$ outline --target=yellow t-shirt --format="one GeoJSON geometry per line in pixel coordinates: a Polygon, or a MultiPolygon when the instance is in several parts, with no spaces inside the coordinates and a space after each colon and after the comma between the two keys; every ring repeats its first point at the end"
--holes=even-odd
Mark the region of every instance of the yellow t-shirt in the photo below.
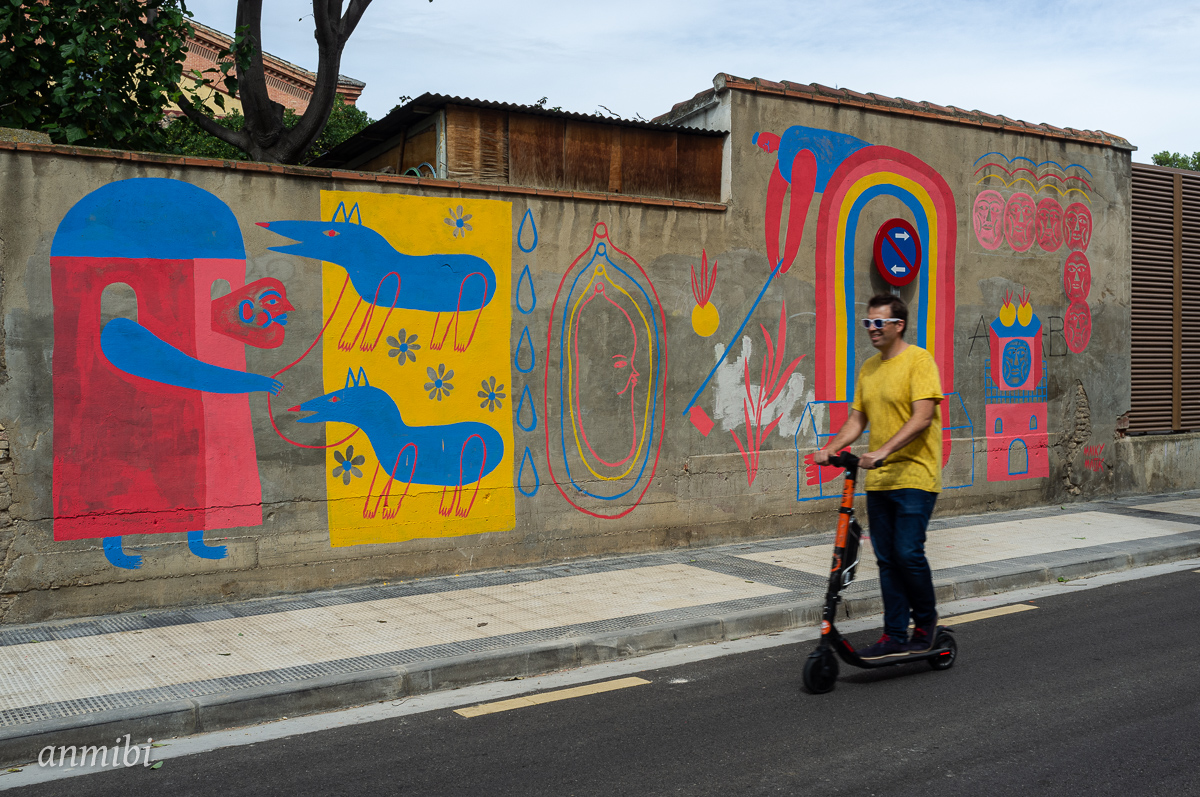
{"type": "Polygon", "coordinates": [[[932,399],[938,402],[930,426],[909,443],[889,456],[883,466],[867,471],[866,490],[886,490],[912,488],[933,492],[941,492],[942,436],[940,405],[943,398],[937,366],[930,354],[920,347],[909,345],[896,357],[885,361],[879,352],[866,361],[859,372],[853,408],[865,414],[869,427],[869,448],[874,451],[889,441],[912,416],[912,402],[924,399],[932,399]]]}

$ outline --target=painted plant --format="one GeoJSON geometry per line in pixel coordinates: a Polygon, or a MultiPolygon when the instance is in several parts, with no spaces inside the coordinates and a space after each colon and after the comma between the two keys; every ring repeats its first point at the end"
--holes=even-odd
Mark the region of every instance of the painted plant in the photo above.
{"type": "Polygon", "coordinates": [[[692,291],[696,304],[691,313],[691,320],[694,331],[701,337],[708,337],[715,333],[719,325],[720,319],[717,309],[710,301],[714,289],[718,262],[715,258],[710,271],[708,267],[706,250],[702,250],[702,258],[699,276],[697,276],[695,266],[691,266],[691,281],[692,291]]]}
{"type": "Polygon", "coordinates": [[[778,348],[765,327],[760,324],[768,351],[762,363],[759,385],[756,392],[752,389],[748,359],[745,363],[744,380],[746,395],[743,403],[746,426],[746,439],[744,444],[735,431],[731,432],[743,457],[747,472],[748,483],[752,485],[756,477],[759,466],[760,454],[763,444],[781,420],[782,415],[764,424],[764,416],[769,417],[768,409],[777,398],[804,356],[798,357],[784,368],[787,328],[786,301],[781,307],[777,338],[778,348]]]}

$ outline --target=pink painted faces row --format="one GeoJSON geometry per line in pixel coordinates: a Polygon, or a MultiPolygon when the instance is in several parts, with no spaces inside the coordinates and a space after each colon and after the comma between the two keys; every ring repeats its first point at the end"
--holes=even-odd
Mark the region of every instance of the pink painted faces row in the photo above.
{"type": "Polygon", "coordinates": [[[1047,197],[1036,203],[1028,193],[1015,193],[1006,200],[998,191],[989,189],[980,193],[975,200],[972,215],[974,230],[978,241],[986,250],[995,251],[1005,239],[1014,252],[1027,252],[1037,242],[1043,251],[1056,252],[1064,243],[1073,251],[1085,251],[1089,245],[1092,231],[1092,216],[1086,205],[1074,202],[1064,211],[1056,199],[1047,197]]]}

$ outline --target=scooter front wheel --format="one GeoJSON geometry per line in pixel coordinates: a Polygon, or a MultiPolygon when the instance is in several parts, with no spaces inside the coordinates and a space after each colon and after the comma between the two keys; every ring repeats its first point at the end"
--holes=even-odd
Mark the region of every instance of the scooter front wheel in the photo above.
{"type": "Polygon", "coordinates": [[[806,689],[813,694],[823,694],[832,691],[835,686],[839,668],[837,657],[831,649],[818,649],[809,655],[803,668],[803,681],[806,689]]]}

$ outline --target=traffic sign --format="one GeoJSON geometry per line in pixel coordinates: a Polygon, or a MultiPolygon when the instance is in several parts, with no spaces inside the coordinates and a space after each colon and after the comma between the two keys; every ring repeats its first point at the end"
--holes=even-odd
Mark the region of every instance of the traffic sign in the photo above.
{"type": "Polygon", "coordinates": [[[895,218],[884,223],[877,232],[874,244],[874,258],[877,269],[886,282],[895,286],[905,286],[912,282],[919,272],[922,256],[922,245],[914,227],[904,219],[895,218]]]}

